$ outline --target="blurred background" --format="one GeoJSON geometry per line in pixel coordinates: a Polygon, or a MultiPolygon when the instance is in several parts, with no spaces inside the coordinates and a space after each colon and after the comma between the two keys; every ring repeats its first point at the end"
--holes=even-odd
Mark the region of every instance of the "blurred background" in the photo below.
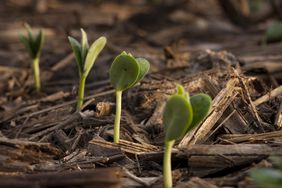
{"type": "Polygon", "coordinates": [[[60,83],[69,89],[76,83],[78,76],[67,36],[80,37],[80,27],[85,29],[91,41],[104,34],[108,39],[107,47],[98,59],[95,70],[91,72],[89,79],[102,80],[108,78],[108,69],[114,57],[125,49],[136,56],[141,56],[150,60],[152,65],[151,71],[156,72],[169,68],[185,66],[194,54],[206,50],[226,50],[234,54],[246,66],[246,70],[251,69],[270,73],[279,79],[281,72],[282,26],[280,21],[281,17],[282,2],[278,0],[181,0],[177,1],[169,0],[120,0],[116,1],[86,0],[82,1],[68,0],[2,0],[0,7],[0,65],[25,68],[30,66],[28,55],[18,38],[19,33],[25,33],[24,23],[28,23],[36,30],[43,28],[46,38],[42,55],[41,66],[47,72],[54,74],[48,84],[56,86],[60,83]]]}

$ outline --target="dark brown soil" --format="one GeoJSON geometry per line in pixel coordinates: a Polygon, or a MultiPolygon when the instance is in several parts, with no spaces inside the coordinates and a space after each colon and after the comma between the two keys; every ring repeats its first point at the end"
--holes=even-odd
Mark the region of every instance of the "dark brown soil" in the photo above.
{"type": "Polygon", "coordinates": [[[155,5],[142,1],[75,1],[51,0],[41,9],[37,9],[28,1],[2,0],[0,8],[0,170],[0,185],[11,187],[141,187],[149,186],[162,187],[162,157],[164,133],[162,123],[162,111],[168,96],[174,93],[176,84],[181,83],[192,95],[198,92],[205,92],[213,98],[212,110],[200,126],[175,144],[173,155],[173,168],[174,186],[181,187],[215,188],[220,187],[257,187],[247,174],[257,166],[272,166],[268,156],[282,156],[282,105],[281,101],[282,85],[282,42],[261,45],[267,27],[276,20],[272,19],[244,30],[231,24],[225,17],[216,1],[209,0],[197,1],[191,0],[168,6],[155,5]],[[115,56],[125,50],[137,57],[143,57],[149,60],[151,64],[150,72],[140,84],[124,93],[121,126],[121,142],[118,146],[112,143],[115,102],[115,93],[109,81],[109,68],[115,56]],[[103,34],[108,40],[107,45],[97,60],[87,80],[85,105],[82,112],[76,112],[75,108],[78,79],[78,71],[67,37],[69,35],[80,38],[80,28],[84,28],[91,42],[103,34]],[[42,92],[36,93],[34,89],[30,59],[23,45],[18,41],[18,34],[25,31],[23,25],[27,21],[34,29],[43,28],[45,35],[45,42],[40,64],[41,68],[42,92]]]}

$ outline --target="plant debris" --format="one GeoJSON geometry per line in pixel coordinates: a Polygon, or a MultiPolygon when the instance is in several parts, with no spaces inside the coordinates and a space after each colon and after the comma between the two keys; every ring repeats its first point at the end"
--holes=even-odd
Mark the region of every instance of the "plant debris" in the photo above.
{"type": "Polygon", "coordinates": [[[127,1],[123,3],[111,1],[80,1],[50,0],[41,14],[25,1],[18,3],[13,0],[6,0],[0,8],[0,41],[0,183],[2,187],[66,187],[71,185],[78,187],[127,187],[140,186],[161,187],[163,183],[162,168],[165,132],[162,117],[166,101],[176,90],[176,85],[180,83],[191,96],[200,93],[205,93],[212,97],[212,106],[206,118],[194,129],[173,145],[171,158],[173,185],[180,187],[216,188],[225,187],[257,187],[249,175],[253,168],[274,166],[268,157],[282,156],[282,106],[281,89],[282,79],[281,54],[282,42],[270,43],[265,46],[260,43],[268,24],[255,25],[251,30],[241,30],[224,19],[217,1],[183,2],[158,7],[144,1],[127,1]],[[142,80],[129,90],[124,91],[121,99],[123,104],[120,120],[120,144],[113,143],[115,115],[115,91],[109,78],[109,68],[115,57],[125,50],[137,57],[145,57],[150,63],[150,71],[142,80]],[[77,69],[68,43],[67,36],[79,37],[81,27],[86,29],[90,41],[102,36],[107,36],[107,45],[97,60],[94,71],[90,71],[85,88],[84,102],[80,112],[76,110],[76,97],[79,91],[77,69]],[[28,55],[15,33],[23,31],[23,22],[31,23],[34,28],[41,28],[45,34],[45,41],[40,58],[41,80],[41,93],[35,92],[33,88],[33,79],[28,55]]]}

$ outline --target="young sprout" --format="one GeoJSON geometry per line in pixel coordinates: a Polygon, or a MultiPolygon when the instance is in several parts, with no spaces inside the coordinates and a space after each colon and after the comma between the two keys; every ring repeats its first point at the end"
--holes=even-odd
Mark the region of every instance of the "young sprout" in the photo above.
{"type": "Polygon", "coordinates": [[[263,42],[266,43],[277,42],[282,40],[282,23],[278,23],[278,24],[273,25],[268,28],[263,39],[263,42]]]}
{"type": "Polygon", "coordinates": [[[91,69],[92,68],[97,57],[104,47],[106,43],[106,38],[102,36],[102,37],[98,38],[89,48],[88,40],[86,32],[82,29],[81,30],[82,35],[81,39],[81,43],[80,43],[75,39],[74,38],[69,36],[68,38],[75,56],[79,72],[79,76],[80,78],[78,94],[77,101],[77,110],[80,110],[83,104],[85,86],[85,82],[88,75],[91,69]]]}
{"type": "Polygon", "coordinates": [[[34,78],[35,88],[38,93],[40,90],[40,70],[39,66],[40,56],[44,40],[44,38],[42,30],[40,30],[38,34],[35,36],[33,35],[31,27],[27,24],[25,24],[25,26],[27,30],[27,36],[25,36],[22,34],[19,35],[20,41],[24,44],[26,48],[29,52],[30,56],[32,60],[32,65],[34,74],[34,78]]]}
{"type": "Polygon", "coordinates": [[[171,96],[167,102],[164,111],[163,116],[163,120],[165,132],[165,148],[163,162],[163,166],[164,188],[172,188],[171,161],[171,154],[172,148],[176,140],[182,139],[184,135],[195,127],[205,118],[208,113],[211,106],[211,98],[207,95],[202,93],[195,95],[190,98],[188,93],[184,89],[181,85],[177,85],[177,93],[171,96]]]}
{"type": "Polygon", "coordinates": [[[110,80],[116,91],[116,113],[114,127],[114,143],[119,143],[119,139],[121,111],[122,92],[136,85],[146,74],[149,70],[150,66],[149,62],[146,59],[142,58],[135,58],[130,54],[125,53],[127,52],[123,52],[115,58],[110,68],[110,80]]]}

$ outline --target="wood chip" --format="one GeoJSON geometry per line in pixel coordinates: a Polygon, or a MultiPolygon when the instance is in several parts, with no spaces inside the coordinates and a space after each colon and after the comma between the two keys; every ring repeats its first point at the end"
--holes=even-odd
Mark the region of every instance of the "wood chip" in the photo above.
{"type": "Polygon", "coordinates": [[[281,103],[280,101],[280,105],[278,111],[276,115],[274,124],[281,128],[282,126],[282,101],[280,98],[281,103]]]}
{"type": "Polygon", "coordinates": [[[106,148],[119,149],[124,152],[129,154],[133,154],[136,155],[148,152],[155,152],[160,150],[161,149],[157,147],[149,144],[140,144],[131,142],[124,140],[121,139],[119,143],[120,144],[114,144],[116,143],[106,141],[101,139],[94,139],[90,141],[89,144],[98,146],[106,148]]]}
{"type": "Polygon", "coordinates": [[[232,134],[222,135],[220,138],[224,141],[226,141],[234,143],[253,142],[260,141],[272,140],[277,138],[281,138],[282,136],[282,130],[278,130],[280,131],[275,131],[263,133],[255,134],[232,134]]]}
{"type": "Polygon", "coordinates": [[[122,170],[119,168],[108,168],[106,169],[98,169],[83,171],[64,172],[46,173],[31,175],[16,176],[4,177],[6,176],[0,177],[0,181],[1,187],[6,188],[15,187],[13,188],[28,187],[32,188],[55,187],[69,187],[106,188],[121,188],[121,182],[122,170]]]}
{"type": "Polygon", "coordinates": [[[272,90],[268,93],[257,99],[252,103],[256,106],[257,106],[274,98],[282,94],[282,85],[272,90]]]}
{"type": "Polygon", "coordinates": [[[192,178],[188,181],[186,182],[182,182],[178,184],[178,185],[174,187],[177,188],[185,188],[189,187],[198,188],[218,188],[217,186],[212,184],[205,180],[197,177],[194,177],[192,178]]]}

